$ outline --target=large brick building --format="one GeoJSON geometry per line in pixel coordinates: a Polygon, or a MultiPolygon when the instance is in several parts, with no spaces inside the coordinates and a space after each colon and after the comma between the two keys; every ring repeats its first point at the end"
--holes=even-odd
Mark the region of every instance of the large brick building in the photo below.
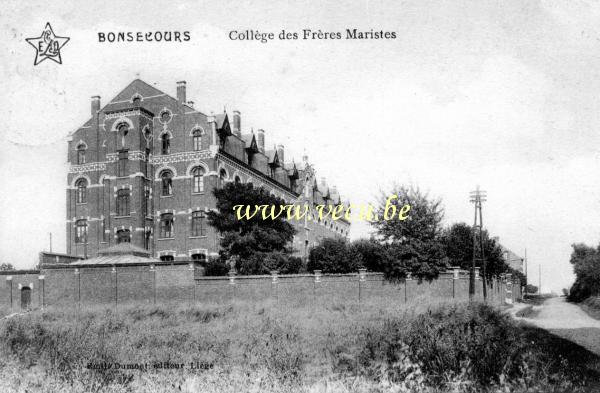
{"type": "MultiPolygon", "coordinates": [[[[297,164],[287,158],[281,145],[271,150],[265,148],[265,132],[259,129],[256,134],[242,131],[240,112],[207,115],[194,108],[193,103],[186,100],[186,82],[177,82],[177,97],[172,97],[137,78],[102,108],[98,95],[91,98],[91,119],[69,136],[68,159],[70,164],[67,192],[67,254],[86,257],[96,256],[99,251],[125,241],[149,251],[152,256],[165,260],[203,260],[219,251],[218,234],[207,223],[206,212],[216,207],[212,190],[228,181],[250,182],[257,187],[263,187],[288,203],[337,204],[341,202],[339,193],[323,180],[317,182],[314,170],[305,157],[297,164]]],[[[315,220],[293,221],[297,231],[293,245],[297,255],[302,255],[323,237],[347,236],[350,224],[343,220],[315,220]]]]}

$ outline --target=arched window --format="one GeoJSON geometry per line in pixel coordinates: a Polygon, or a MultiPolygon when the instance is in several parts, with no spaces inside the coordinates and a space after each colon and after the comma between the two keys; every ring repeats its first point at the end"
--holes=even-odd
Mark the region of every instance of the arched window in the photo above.
{"type": "Polygon", "coordinates": [[[168,133],[166,133],[162,135],[161,140],[161,153],[162,155],[166,155],[170,154],[170,137],[168,133]]]}
{"type": "Polygon", "coordinates": [[[206,236],[205,212],[201,211],[193,211],[191,219],[191,236],[206,236]]]}
{"type": "Polygon", "coordinates": [[[127,123],[121,123],[117,128],[118,134],[120,138],[120,144],[122,148],[124,148],[126,144],[126,137],[128,133],[129,129],[129,127],[127,123]]]}
{"type": "Polygon", "coordinates": [[[75,242],[78,243],[86,243],[87,241],[87,220],[83,219],[76,221],[76,225],[75,242]]]}
{"type": "Polygon", "coordinates": [[[130,189],[121,189],[117,191],[116,210],[117,216],[126,216],[130,215],[130,189]]]}
{"type": "Polygon", "coordinates": [[[241,179],[237,174],[234,179],[234,182],[237,184],[241,183],[241,179]]]}
{"type": "Polygon", "coordinates": [[[79,179],[76,183],[76,203],[86,203],[87,201],[87,180],[85,179],[79,179]]]}
{"type": "Polygon", "coordinates": [[[172,189],[172,179],[173,175],[171,171],[167,170],[165,170],[160,174],[162,185],[161,189],[162,189],[161,195],[164,196],[168,196],[172,195],[173,190],[172,189]]]}
{"type": "Polygon", "coordinates": [[[228,179],[228,175],[226,170],[223,168],[221,168],[219,172],[219,186],[223,186],[227,180],[228,179]]]}
{"type": "Polygon", "coordinates": [[[200,130],[194,130],[192,134],[193,140],[193,150],[198,151],[202,149],[202,140],[201,142],[202,135],[202,131],[200,130]]]}
{"type": "Polygon", "coordinates": [[[124,243],[130,243],[131,241],[131,234],[129,230],[127,229],[117,230],[117,244],[124,243]]]}
{"type": "Polygon", "coordinates": [[[195,193],[200,193],[204,192],[204,177],[205,171],[203,167],[196,167],[191,170],[192,177],[192,192],[195,193]]]}
{"type": "Polygon", "coordinates": [[[86,163],[86,148],[85,144],[81,143],[83,144],[79,144],[77,148],[77,164],[81,165],[86,163]]]}
{"type": "Polygon", "coordinates": [[[163,238],[173,238],[174,236],[173,228],[174,228],[173,214],[169,213],[166,213],[161,215],[160,226],[160,237],[163,238]]]}
{"type": "Polygon", "coordinates": [[[206,255],[203,253],[197,253],[191,255],[192,261],[197,262],[205,262],[206,260],[206,255]]]}

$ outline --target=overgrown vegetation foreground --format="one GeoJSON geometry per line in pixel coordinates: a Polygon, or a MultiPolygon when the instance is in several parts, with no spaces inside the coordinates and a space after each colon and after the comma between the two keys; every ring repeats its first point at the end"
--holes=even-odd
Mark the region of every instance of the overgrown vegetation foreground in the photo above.
{"type": "Polygon", "coordinates": [[[410,305],[377,302],[372,304],[325,304],[237,303],[232,305],[162,306],[124,309],[120,310],[102,309],[78,312],[74,310],[48,310],[6,319],[0,322],[0,392],[27,391],[123,392],[136,391],[171,392],[299,392],[562,392],[586,391],[599,377],[583,365],[598,364],[598,358],[581,348],[539,330],[519,325],[495,308],[482,304],[438,304],[434,306],[410,305]],[[149,364],[149,370],[111,370],[85,368],[90,364],[149,364]],[[184,369],[154,369],[153,364],[162,363],[185,364],[184,369]],[[191,362],[201,365],[201,369],[190,369],[191,362]]]}

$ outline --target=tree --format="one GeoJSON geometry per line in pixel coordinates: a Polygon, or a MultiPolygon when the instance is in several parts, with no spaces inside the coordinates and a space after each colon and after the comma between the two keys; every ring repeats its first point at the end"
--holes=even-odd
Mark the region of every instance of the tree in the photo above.
{"type": "Polygon", "coordinates": [[[321,270],[324,273],[347,273],[356,272],[362,265],[362,259],[360,255],[355,252],[345,239],[337,238],[326,238],[322,240],[318,246],[311,248],[307,265],[307,271],[321,270]]]}
{"type": "Polygon", "coordinates": [[[378,201],[376,220],[370,222],[376,230],[378,239],[388,246],[389,258],[384,267],[385,277],[392,281],[404,279],[408,273],[420,280],[433,280],[448,267],[441,239],[442,231],[441,223],[444,215],[441,200],[431,198],[416,187],[396,186],[388,193],[382,193],[378,201]],[[386,221],[386,209],[390,210],[394,206],[398,212],[406,205],[410,206],[406,220],[396,216],[386,221]]]}
{"type": "MultiPolygon", "coordinates": [[[[473,250],[473,227],[463,223],[455,223],[445,230],[442,237],[445,252],[452,266],[458,266],[462,269],[470,270],[472,266],[473,250]]],[[[486,275],[488,279],[510,271],[509,267],[502,256],[502,248],[494,239],[490,237],[487,231],[483,229],[482,233],[484,253],[486,264],[486,275]]],[[[480,258],[476,262],[476,266],[482,268],[482,264],[480,258]]],[[[525,286],[525,281],[521,283],[525,286]]]]}
{"type": "Polygon", "coordinates": [[[525,288],[526,288],[526,293],[529,294],[534,294],[538,292],[538,287],[532,284],[527,284],[525,288]]]}
{"type": "Polygon", "coordinates": [[[362,263],[363,267],[372,272],[382,272],[388,260],[388,252],[385,246],[375,240],[372,238],[370,239],[359,239],[354,241],[349,245],[351,248],[351,254],[356,255],[359,257],[362,263]]]}
{"type": "Polygon", "coordinates": [[[252,210],[256,206],[265,205],[278,207],[286,204],[282,199],[271,195],[265,190],[261,188],[254,188],[252,184],[228,183],[223,187],[212,191],[217,200],[216,206],[217,210],[208,213],[209,224],[213,226],[221,235],[220,243],[221,248],[219,257],[223,263],[233,257],[238,274],[268,274],[270,270],[290,270],[289,263],[293,265],[298,261],[291,262],[286,260],[292,252],[291,243],[296,230],[285,218],[285,214],[273,219],[263,219],[262,214],[257,214],[250,218],[238,219],[234,210],[235,205],[249,206],[252,210]]]}
{"type": "Polygon", "coordinates": [[[587,297],[600,295],[600,246],[595,249],[584,244],[572,244],[573,250],[570,260],[574,267],[574,271],[576,276],[576,280],[571,289],[569,295],[569,300],[578,302],[586,299],[587,297]]]}
{"type": "Polygon", "coordinates": [[[15,270],[15,269],[11,263],[1,263],[0,266],[0,271],[10,271],[15,270]]]}

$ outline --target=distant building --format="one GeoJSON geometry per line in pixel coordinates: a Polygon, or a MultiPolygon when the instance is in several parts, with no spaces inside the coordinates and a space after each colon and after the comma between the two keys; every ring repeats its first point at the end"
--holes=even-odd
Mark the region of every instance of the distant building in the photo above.
{"type": "MultiPolygon", "coordinates": [[[[67,216],[67,254],[92,258],[102,250],[120,243],[130,243],[149,252],[150,256],[164,261],[191,260],[202,261],[219,251],[218,233],[207,224],[206,213],[217,205],[211,190],[231,181],[249,183],[265,189],[289,203],[336,204],[341,202],[340,194],[323,179],[319,182],[306,156],[297,163],[285,156],[282,144],[270,149],[265,149],[265,132],[260,129],[256,132],[242,129],[240,112],[207,115],[194,108],[193,102],[186,99],[186,82],[177,82],[177,97],[172,97],[137,78],[102,108],[98,95],[91,98],[91,119],[70,135],[68,150],[69,172],[66,198],[67,216]]],[[[293,245],[298,255],[305,255],[307,249],[326,237],[347,237],[351,223],[343,220],[333,220],[293,222],[297,230],[293,245]]]]}
{"type": "Polygon", "coordinates": [[[524,274],[525,274],[525,268],[524,264],[525,260],[524,258],[518,255],[511,250],[503,246],[499,241],[499,237],[494,237],[494,239],[499,246],[501,247],[502,251],[502,256],[504,260],[511,268],[524,274]]]}

